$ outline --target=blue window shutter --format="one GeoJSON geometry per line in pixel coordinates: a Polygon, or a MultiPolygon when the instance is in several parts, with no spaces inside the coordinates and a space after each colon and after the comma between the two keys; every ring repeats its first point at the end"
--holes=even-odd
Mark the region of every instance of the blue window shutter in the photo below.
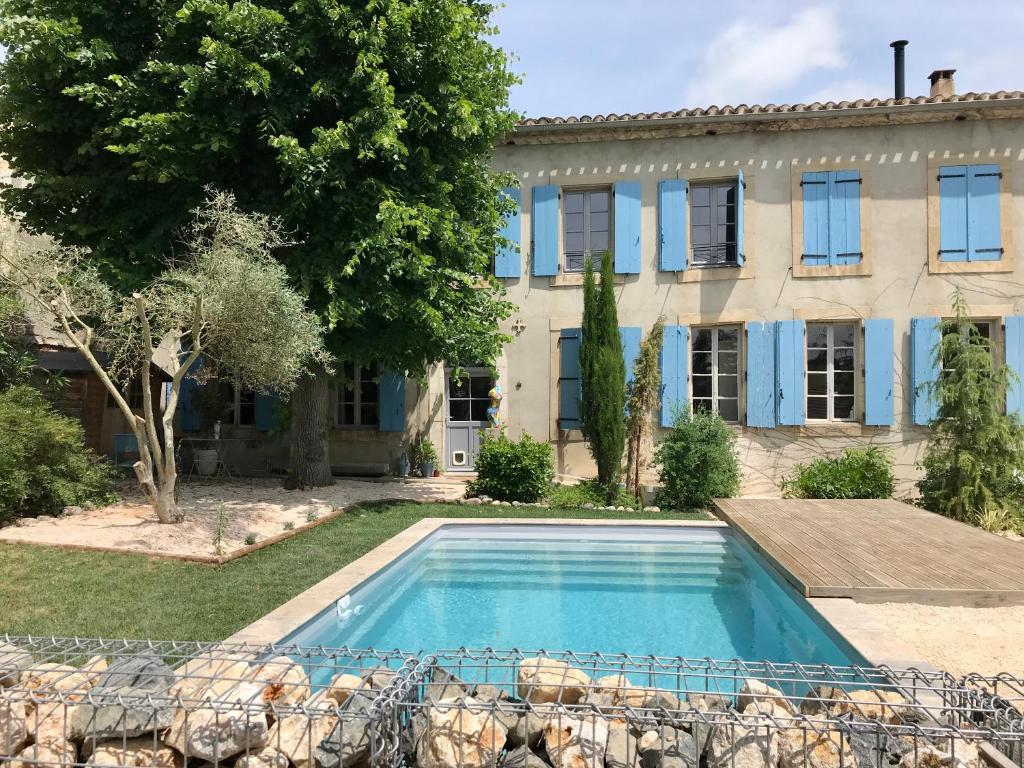
{"type": "Polygon", "coordinates": [[[940,204],[939,221],[940,230],[939,259],[943,261],[966,261],[968,257],[968,223],[967,166],[944,166],[939,169],[938,175],[940,204]]]}
{"type": "Polygon", "coordinates": [[[641,267],[641,182],[616,182],[614,186],[614,271],[618,274],[639,274],[641,267]]]}
{"type": "Polygon", "coordinates": [[[744,213],[745,203],[745,181],[743,171],[739,169],[737,181],[735,214],[737,265],[742,266],[745,262],[745,242],[744,229],[745,217],[744,213]]]}
{"type": "Polygon", "coordinates": [[[913,317],[911,321],[911,407],[913,424],[928,425],[936,418],[938,411],[937,397],[933,389],[938,379],[938,347],[940,340],[940,322],[938,317],[913,317]]]}
{"type": "Polygon", "coordinates": [[[506,217],[499,232],[499,236],[509,242],[498,246],[495,261],[495,276],[502,278],[517,278],[521,276],[520,246],[521,242],[521,191],[517,188],[504,188],[501,194],[515,202],[515,211],[506,217]]]}
{"type": "Polygon", "coordinates": [[[1005,320],[1005,330],[1004,334],[1006,358],[1006,364],[1016,376],[1016,380],[1010,382],[1007,392],[1006,401],[1006,409],[1008,414],[1016,414],[1024,420],[1024,316],[1007,316],[1005,320]]]}
{"type": "Polygon", "coordinates": [[[389,371],[383,371],[379,377],[379,430],[383,432],[405,432],[405,403],[406,398],[405,391],[406,377],[400,373],[389,371]]]}
{"type": "Polygon", "coordinates": [[[688,327],[683,325],[665,325],[664,330],[663,343],[660,356],[661,390],[660,424],[664,427],[672,427],[676,414],[684,410],[687,402],[688,388],[688,327]]]}
{"type": "Polygon", "coordinates": [[[257,393],[255,400],[255,425],[257,430],[270,432],[277,427],[277,410],[280,400],[277,395],[270,393],[257,393]]]}
{"type": "Polygon", "coordinates": [[[659,269],[663,271],[682,271],[686,269],[687,253],[687,195],[688,181],[681,179],[659,181],[659,269]]]}
{"type": "Polygon", "coordinates": [[[200,387],[194,379],[186,376],[181,382],[177,409],[180,416],[179,424],[182,431],[191,432],[198,432],[202,427],[202,408],[198,394],[200,387]]]}
{"type": "Polygon", "coordinates": [[[805,266],[826,266],[829,260],[828,177],[827,172],[804,172],[801,178],[803,213],[803,237],[802,260],[805,266]]]}
{"type": "Polygon", "coordinates": [[[893,324],[892,319],[868,319],[864,321],[865,401],[865,424],[875,426],[891,426],[894,422],[893,393],[894,367],[893,324]]]}
{"type": "Polygon", "coordinates": [[[1000,189],[1001,173],[998,165],[972,165],[967,167],[967,214],[968,261],[999,261],[1002,256],[1000,221],[1000,189]]]}
{"type": "Polygon", "coordinates": [[[747,427],[776,427],[775,388],[775,330],[773,322],[747,322],[747,360],[747,427]]]}
{"type": "Polygon", "coordinates": [[[558,251],[559,211],[559,187],[552,185],[532,187],[532,209],[531,224],[532,228],[533,274],[537,276],[555,276],[558,271],[559,255],[558,251]]]}
{"type": "Polygon", "coordinates": [[[804,321],[800,320],[777,321],[775,331],[776,350],[775,363],[775,376],[777,396],[777,423],[783,425],[802,425],[805,421],[805,331],[804,321]]]}
{"type": "Polygon", "coordinates": [[[558,417],[559,429],[580,429],[581,371],[579,357],[582,332],[580,328],[561,329],[559,343],[558,417]]]}
{"type": "Polygon", "coordinates": [[[641,327],[620,327],[619,332],[625,366],[627,387],[633,382],[635,363],[640,351],[642,332],[641,327]]]}
{"type": "Polygon", "coordinates": [[[861,242],[860,199],[861,178],[859,171],[833,171],[828,173],[828,210],[829,260],[831,264],[843,265],[860,263],[862,257],[861,242]]]}

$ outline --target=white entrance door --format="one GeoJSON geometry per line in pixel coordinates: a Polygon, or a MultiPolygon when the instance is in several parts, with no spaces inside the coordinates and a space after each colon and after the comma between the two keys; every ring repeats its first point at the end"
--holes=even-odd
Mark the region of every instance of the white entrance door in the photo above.
{"type": "Polygon", "coordinates": [[[480,441],[480,431],[488,426],[487,409],[490,402],[488,393],[492,386],[491,373],[485,368],[463,368],[463,376],[457,379],[449,370],[447,382],[447,417],[445,469],[450,472],[473,471],[480,441]]]}

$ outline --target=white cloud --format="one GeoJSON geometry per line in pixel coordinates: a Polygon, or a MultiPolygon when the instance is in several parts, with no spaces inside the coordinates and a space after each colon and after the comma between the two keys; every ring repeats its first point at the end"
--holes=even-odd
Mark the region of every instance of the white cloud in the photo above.
{"type": "Polygon", "coordinates": [[[891,82],[883,83],[860,78],[850,78],[830,81],[806,94],[800,100],[806,103],[820,102],[824,103],[830,101],[837,102],[845,100],[852,101],[859,99],[884,98],[891,96],[893,87],[891,82]]]}
{"type": "Polygon", "coordinates": [[[833,8],[813,7],[799,11],[783,24],[773,27],[744,19],[734,22],[707,44],[694,77],[687,88],[687,105],[698,106],[764,102],[789,89],[804,76],[817,70],[833,70],[842,68],[846,64],[837,12],[833,8]]]}

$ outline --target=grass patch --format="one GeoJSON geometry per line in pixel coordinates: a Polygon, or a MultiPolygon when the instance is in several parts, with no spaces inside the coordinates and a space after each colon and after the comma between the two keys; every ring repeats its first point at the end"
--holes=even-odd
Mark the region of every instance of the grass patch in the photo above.
{"type": "MultiPolygon", "coordinates": [[[[463,505],[384,503],[345,514],[280,543],[218,567],[128,554],[78,552],[15,544],[0,544],[0,632],[56,636],[137,637],[189,640],[218,640],[229,636],[424,517],[475,517],[611,519],[623,514],[596,510],[513,507],[494,508],[463,505]]],[[[707,519],[702,513],[678,514],[629,512],[629,519],[707,519]]]]}

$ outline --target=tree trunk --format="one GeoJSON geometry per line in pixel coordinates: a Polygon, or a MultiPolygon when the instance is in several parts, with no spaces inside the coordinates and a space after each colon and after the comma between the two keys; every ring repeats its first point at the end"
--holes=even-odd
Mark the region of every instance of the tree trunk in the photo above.
{"type": "Polygon", "coordinates": [[[144,447],[144,442],[140,440],[140,460],[135,463],[133,467],[143,493],[154,509],[160,523],[173,524],[182,522],[183,516],[177,506],[175,495],[175,475],[161,482],[153,477],[152,462],[148,447],[144,447]]]}
{"type": "Polygon", "coordinates": [[[330,486],[334,484],[329,462],[328,421],[331,410],[330,403],[330,384],[328,375],[321,369],[314,374],[301,378],[291,396],[290,453],[289,486],[299,488],[330,486]]]}

